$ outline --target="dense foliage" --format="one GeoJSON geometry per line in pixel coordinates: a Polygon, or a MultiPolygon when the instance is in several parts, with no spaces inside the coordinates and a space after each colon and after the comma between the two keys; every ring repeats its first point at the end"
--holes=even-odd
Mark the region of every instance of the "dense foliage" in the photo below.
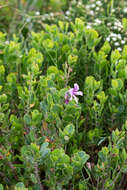
{"type": "Polygon", "coordinates": [[[41,5],[40,1],[17,1],[17,5],[14,0],[12,0],[7,4],[0,6],[2,16],[0,23],[3,26],[0,33],[0,190],[74,190],[123,190],[127,185],[125,180],[127,171],[127,106],[127,47],[126,43],[127,21],[124,14],[126,10],[122,11],[122,5],[117,1],[80,1],[50,0],[41,5]],[[32,16],[39,10],[41,15],[32,16]],[[56,18],[49,18],[56,14],[56,18]],[[44,20],[42,25],[38,24],[44,20]],[[92,11],[97,14],[92,15],[92,11]],[[17,10],[15,13],[13,9],[17,10]],[[120,19],[119,14],[122,15],[120,19]]]}

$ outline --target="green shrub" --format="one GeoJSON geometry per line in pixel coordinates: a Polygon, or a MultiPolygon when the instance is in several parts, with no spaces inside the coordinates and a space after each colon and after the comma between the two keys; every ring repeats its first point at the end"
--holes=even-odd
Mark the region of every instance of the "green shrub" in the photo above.
{"type": "Polygon", "coordinates": [[[125,44],[123,51],[113,50],[107,40],[102,44],[100,34],[94,29],[87,29],[83,20],[77,18],[74,23],[62,22],[57,25],[50,25],[46,24],[44,29],[40,32],[31,32],[28,42],[28,46],[15,35],[11,41],[7,41],[6,35],[0,32],[0,132],[1,136],[0,141],[0,175],[1,189],[30,189],[44,189],[48,188],[52,190],[73,189],[116,189],[117,184],[121,189],[120,185],[126,170],[127,161],[126,144],[127,90],[126,91],[127,69],[127,49],[125,44]]]}

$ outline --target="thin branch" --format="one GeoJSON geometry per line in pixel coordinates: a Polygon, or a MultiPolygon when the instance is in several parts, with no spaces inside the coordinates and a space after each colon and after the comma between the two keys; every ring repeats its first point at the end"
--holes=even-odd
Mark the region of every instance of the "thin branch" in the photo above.
{"type": "Polygon", "coordinates": [[[37,179],[37,181],[40,186],[40,190],[43,190],[43,186],[42,186],[39,173],[38,166],[37,162],[36,162],[34,167],[35,171],[35,175],[37,179]]]}

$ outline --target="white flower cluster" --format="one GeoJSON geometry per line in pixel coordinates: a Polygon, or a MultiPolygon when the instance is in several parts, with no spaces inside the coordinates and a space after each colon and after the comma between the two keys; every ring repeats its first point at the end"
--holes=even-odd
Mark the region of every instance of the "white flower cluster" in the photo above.
{"type": "Polygon", "coordinates": [[[102,5],[103,5],[102,1],[98,0],[99,1],[94,0],[90,0],[89,2],[90,3],[85,6],[87,13],[91,16],[95,16],[96,14],[96,16],[101,12],[99,11],[103,11],[104,10],[102,5]]]}
{"type": "Polygon", "coordinates": [[[113,23],[110,22],[106,25],[111,28],[110,29],[110,30],[114,30],[121,31],[123,27],[120,21],[118,20],[117,20],[113,23]]]}
{"type": "Polygon", "coordinates": [[[102,21],[100,19],[96,18],[95,21],[94,25],[98,25],[102,23],[102,21]]]}
{"type": "Polygon", "coordinates": [[[124,46],[127,40],[126,39],[122,33],[122,29],[123,29],[122,23],[118,20],[115,20],[113,23],[109,22],[108,21],[107,26],[111,32],[110,35],[105,39],[109,42],[116,48],[120,51],[122,51],[122,48],[120,47],[124,46]]]}
{"type": "Polygon", "coordinates": [[[83,1],[84,0],[75,1],[77,0],[74,0],[70,1],[70,2],[68,10],[66,10],[65,14],[64,19],[68,21],[72,21],[74,17],[75,20],[75,17],[80,17],[80,15],[85,15],[85,5],[83,1]]]}

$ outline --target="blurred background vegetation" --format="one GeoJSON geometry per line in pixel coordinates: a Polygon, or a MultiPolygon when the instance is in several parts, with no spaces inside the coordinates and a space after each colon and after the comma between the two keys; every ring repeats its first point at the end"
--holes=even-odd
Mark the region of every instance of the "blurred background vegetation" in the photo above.
{"type": "Polygon", "coordinates": [[[44,21],[50,20],[51,23],[52,21],[51,17],[53,17],[58,14],[59,16],[63,14],[63,11],[67,11],[66,10],[69,4],[69,1],[65,0],[0,0],[0,29],[2,32],[6,32],[10,35],[15,32],[16,33],[21,33],[24,29],[26,30],[30,30],[34,28],[36,31],[36,29],[40,29],[44,21]]]}
{"type": "MultiPolygon", "coordinates": [[[[38,31],[42,30],[43,27],[45,22],[49,24],[57,23],[58,20],[74,21],[76,17],[79,17],[88,23],[90,22],[94,22],[95,26],[100,24],[97,19],[103,20],[105,23],[105,19],[108,20],[108,19],[112,21],[113,15],[115,19],[120,19],[124,17],[126,17],[127,11],[127,2],[124,0],[119,1],[117,0],[113,1],[113,0],[61,0],[0,0],[0,31],[8,33],[8,37],[11,37],[13,33],[20,34],[22,37],[22,34],[25,38],[29,33],[31,30],[38,31]]],[[[101,27],[100,31],[105,31],[105,27],[101,27]]]]}
{"type": "Polygon", "coordinates": [[[45,30],[45,24],[58,24],[59,20],[66,22],[74,22],[75,18],[79,18],[83,20],[87,28],[94,28],[99,34],[102,38],[102,44],[106,40],[110,42],[112,49],[118,48],[119,52],[127,41],[126,33],[122,27],[122,18],[127,18],[127,1],[125,0],[117,1],[119,0],[59,0],[0,0],[0,31],[7,33],[7,40],[13,39],[13,34],[16,34],[20,41],[27,45],[27,43],[31,37],[31,31],[38,32],[45,30]]]}

